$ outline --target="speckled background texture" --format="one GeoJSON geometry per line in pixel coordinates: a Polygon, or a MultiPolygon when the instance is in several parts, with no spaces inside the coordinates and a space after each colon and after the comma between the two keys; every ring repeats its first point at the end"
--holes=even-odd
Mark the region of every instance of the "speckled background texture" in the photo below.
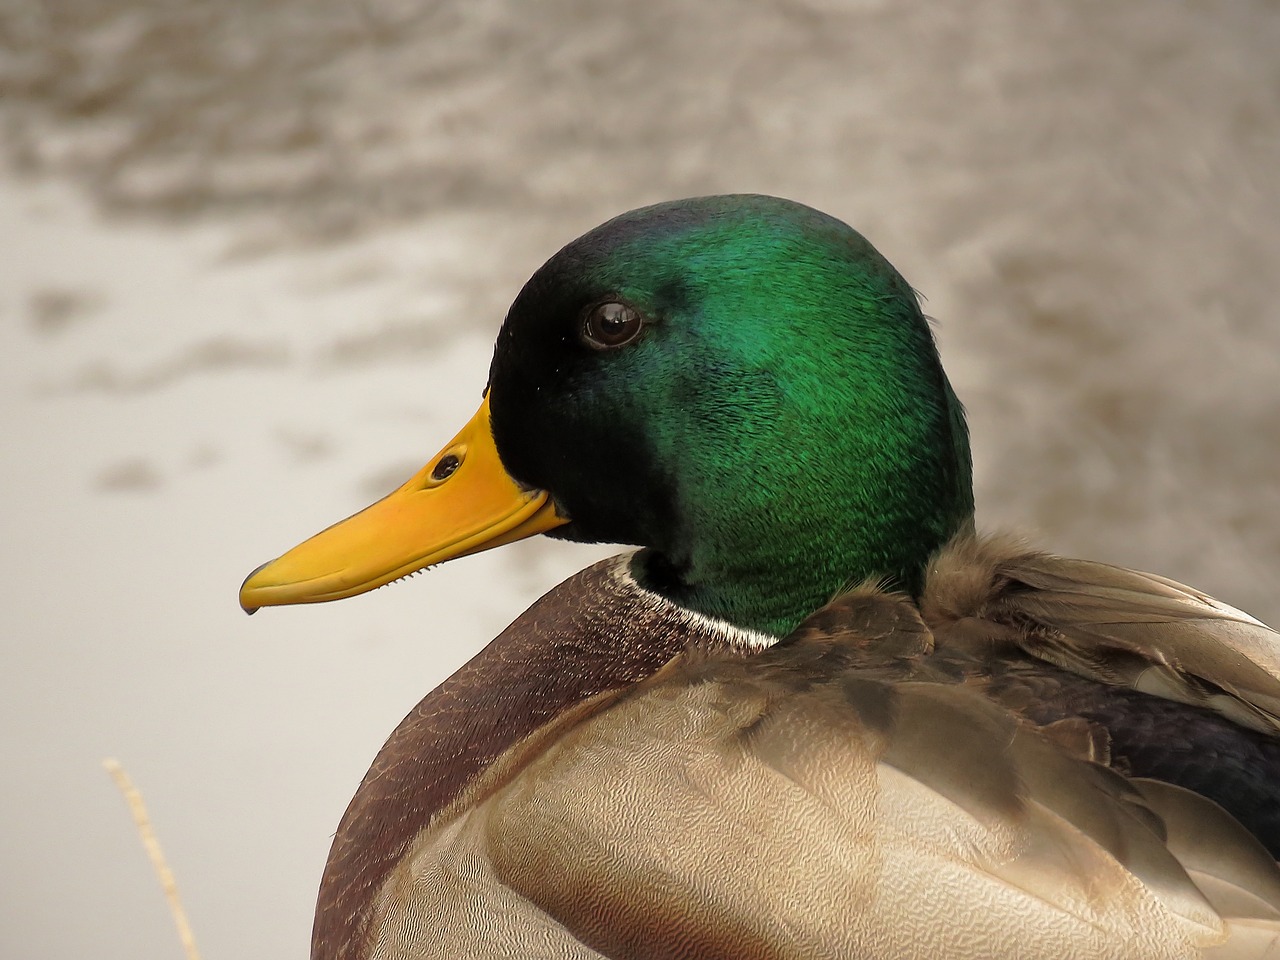
{"type": "Polygon", "coordinates": [[[1194,584],[1273,623],[1280,612],[1280,8],[1269,2],[800,2],[477,2],[0,0],[0,411],[4,432],[0,743],[7,761],[0,787],[0,955],[44,958],[178,956],[178,946],[122,805],[96,763],[119,754],[148,795],[207,958],[305,957],[315,883],[338,815],[383,737],[420,696],[556,581],[602,551],[538,542],[463,561],[345,604],[239,615],[234,591],[252,567],[394,486],[447,440],[480,400],[491,339],[520,283],[561,244],[618,211],[673,196],[749,190],[790,196],[841,217],[869,236],[926,298],[955,387],[970,411],[981,525],[1023,530],[1053,550],[1150,569],[1194,584]]]}

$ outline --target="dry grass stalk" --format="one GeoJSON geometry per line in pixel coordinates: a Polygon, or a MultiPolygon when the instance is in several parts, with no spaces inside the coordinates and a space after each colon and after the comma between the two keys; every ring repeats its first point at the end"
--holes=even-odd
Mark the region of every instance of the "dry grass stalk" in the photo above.
{"type": "Polygon", "coordinates": [[[180,898],[174,876],[168,865],[151,823],[143,798],[119,762],[114,759],[105,759],[103,764],[125,799],[134,820],[138,833],[160,883],[181,942],[188,960],[201,960],[190,924],[180,898]]]}

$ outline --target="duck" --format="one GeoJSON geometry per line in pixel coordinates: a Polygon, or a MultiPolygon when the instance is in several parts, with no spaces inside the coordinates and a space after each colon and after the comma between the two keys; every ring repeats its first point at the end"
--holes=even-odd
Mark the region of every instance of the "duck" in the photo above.
{"type": "Polygon", "coordinates": [[[862,235],[836,218],[794,201],[754,194],[669,201],[622,214],[570,242],[531,276],[505,315],[476,416],[400,489],[255,570],[239,589],[242,608],[330,601],[365,593],[433,565],[533,536],[634,547],[557,585],[409,712],[378,753],[337,828],[320,886],[312,938],[313,960],[420,960],[424,958],[1054,958],[1277,958],[1280,946],[1280,636],[1258,620],[1175,580],[1096,562],[1061,557],[976,527],[967,423],[913,289],[862,235]]]}

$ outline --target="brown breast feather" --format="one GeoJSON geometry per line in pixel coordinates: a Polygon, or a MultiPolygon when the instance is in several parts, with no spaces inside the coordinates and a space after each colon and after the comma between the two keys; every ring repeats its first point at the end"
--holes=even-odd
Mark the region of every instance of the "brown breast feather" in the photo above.
{"type": "Polygon", "coordinates": [[[421,829],[500,754],[552,718],[585,699],[648,677],[688,643],[691,631],[687,624],[662,622],[662,608],[619,573],[624,557],[595,564],[551,590],[475,657],[423,699],[390,736],[353,797],[337,829],[321,883],[313,931],[312,955],[315,960],[357,960],[361,955],[370,902],[386,876],[421,829]]]}

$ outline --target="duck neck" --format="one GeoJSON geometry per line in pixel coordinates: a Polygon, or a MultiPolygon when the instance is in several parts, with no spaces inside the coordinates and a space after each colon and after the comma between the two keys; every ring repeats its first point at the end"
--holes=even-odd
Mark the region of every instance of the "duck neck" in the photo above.
{"type": "Polygon", "coordinates": [[[897,542],[876,536],[892,523],[876,523],[880,530],[860,530],[869,537],[837,543],[800,539],[790,548],[743,544],[733,553],[704,556],[683,566],[652,550],[641,551],[632,559],[632,572],[638,583],[684,609],[743,629],[783,637],[803,619],[844,590],[868,580],[878,580],[886,586],[918,596],[928,561],[951,537],[972,525],[968,521],[940,527],[932,537],[897,542]]]}
{"type": "Polygon", "coordinates": [[[895,434],[883,429],[857,436],[852,432],[820,449],[791,451],[790,473],[773,483],[762,477],[719,474],[718,486],[686,489],[673,533],[661,544],[636,554],[632,570],[640,583],[686,609],[744,628],[782,636],[844,589],[871,579],[918,597],[930,558],[958,533],[972,529],[973,507],[969,450],[962,410],[945,385],[948,402],[933,414],[931,424],[895,434]]]}

